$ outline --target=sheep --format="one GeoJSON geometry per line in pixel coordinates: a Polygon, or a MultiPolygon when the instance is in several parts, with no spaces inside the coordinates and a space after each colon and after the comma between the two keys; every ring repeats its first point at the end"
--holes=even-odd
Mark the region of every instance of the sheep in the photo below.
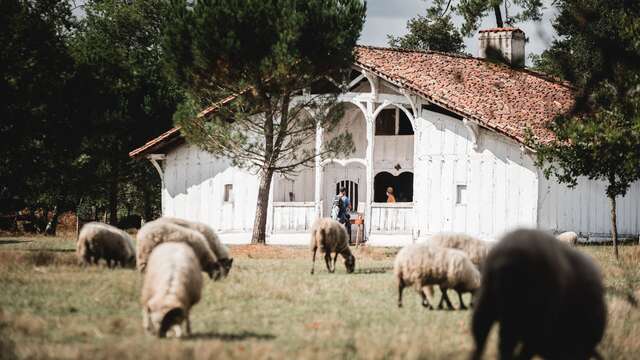
{"type": "Polygon", "coordinates": [[[225,245],[223,245],[216,233],[211,227],[203,223],[199,222],[170,217],[162,217],[157,220],[172,223],[181,226],[186,227],[199,232],[204,236],[211,249],[217,258],[222,268],[222,277],[226,277],[230,271],[234,259],[230,257],[229,251],[225,245]]]}
{"type": "Polygon", "coordinates": [[[143,309],[143,327],[148,333],[162,338],[166,336],[168,331],[172,330],[177,338],[183,337],[182,323],[186,324],[186,336],[191,335],[191,329],[189,315],[191,307],[200,301],[201,295],[203,280],[197,257],[192,248],[185,243],[177,242],[168,242],[157,245],[149,256],[147,270],[144,277],[141,298],[143,309]]]}
{"type": "Polygon", "coordinates": [[[314,269],[317,249],[325,253],[325,262],[329,273],[335,272],[335,265],[339,254],[345,259],[344,263],[348,273],[353,273],[355,269],[355,257],[351,252],[348,245],[348,236],[344,226],[338,222],[329,218],[319,218],[312,224],[310,245],[312,253],[312,265],[311,274],[314,275],[314,269]],[[332,269],[331,265],[331,252],[335,252],[332,269]]]}
{"type": "Polygon", "coordinates": [[[135,267],[135,262],[136,256],[132,239],[127,233],[113,226],[97,222],[91,222],[84,225],[80,231],[76,245],[76,255],[83,264],[98,263],[100,259],[104,259],[110,269],[118,264],[122,267],[135,267]]]}
{"type": "Polygon", "coordinates": [[[442,247],[456,249],[465,252],[473,264],[481,271],[486,258],[492,245],[491,243],[484,241],[463,233],[440,233],[432,236],[429,242],[429,244],[442,247]]]}
{"type": "Polygon", "coordinates": [[[556,239],[567,244],[571,246],[576,246],[577,244],[578,236],[575,232],[571,231],[567,231],[569,232],[564,232],[557,235],[556,234],[556,239]]]}
{"type": "Polygon", "coordinates": [[[479,359],[482,355],[488,334],[494,322],[499,322],[500,356],[504,359],[516,357],[529,359],[535,355],[545,358],[562,359],[585,359],[598,355],[595,348],[603,337],[606,321],[606,308],[601,274],[596,264],[587,256],[559,241],[549,234],[536,230],[520,229],[505,235],[503,239],[493,247],[487,258],[482,281],[472,319],[472,333],[476,345],[471,359],[479,359]],[[513,352],[521,344],[519,356],[513,352]]]}
{"type": "Polygon", "coordinates": [[[145,224],[140,230],[137,235],[137,258],[138,268],[141,272],[145,272],[148,259],[154,248],[162,243],[169,242],[183,242],[188,244],[194,251],[199,260],[202,270],[208,274],[211,279],[218,280],[221,276],[220,266],[215,255],[209,247],[205,238],[200,232],[168,222],[160,221],[156,220],[145,224]]]}
{"type": "Polygon", "coordinates": [[[438,308],[442,308],[442,299],[446,300],[448,306],[451,310],[453,307],[446,293],[446,289],[454,289],[458,294],[460,301],[460,309],[466,309],[461,295],[466,292],[474,293],[480,285],[480,273],[465,253],[459,250],[446,248],[425,244],[413,244],[404,247],[398,253],[394,262],[394,274],[398,283],[398,307],[402,307],[402,294],[405,287],[413,285],[422,298],[422,305],[428,309],[433,309],[428,300],[427,292],[433,297],[432,285],[439,285],[443,295],[438,308]]]}

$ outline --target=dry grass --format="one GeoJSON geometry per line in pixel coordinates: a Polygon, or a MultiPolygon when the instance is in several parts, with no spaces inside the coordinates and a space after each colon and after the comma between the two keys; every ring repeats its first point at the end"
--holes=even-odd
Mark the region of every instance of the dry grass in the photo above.
{"type": "MultiPolygon", "coordinates": [[[[472,346],[469,330],[470,312],[450,311],[427,311],[421,308],[417,294],[407,291],[403,310],[396,307],[396,289],[390,269],[396,250],[363,247],[354,251],[358,260],[356,274],[347,275],[341,265],[335,274],[327,274],[322,261],[316,264],[317,275],[310,276],[310,251],[302,247],[250,246],[231,247],[235,259],[230,277],[221,282],[207,282],[203,291],[203,300],[193,308],[192,321],[194,336],[188,340],[159,340],[145,335],[141,326],[139,295],[141,277],[136,271],[98,267],[80,268],[76,263],[73,251],[74,240],[58,238],[0,238],[0,358],[54,358],[138,359],[143,358],[164,359],[291,358],[434,359],[465,358],[472,346]]],[[[580,248],[595,257],[602,266],[609,295],[609,326],[600,350],[606,358],[633,359],[640,353],[640,312],[625,299],[632,290],[640,297],[640,247],[622,246],[622,261],[616,264],[608,247],[586,247],[580,248]]],[[[486,357],[495,357],[495,335],[486,357]]]]}

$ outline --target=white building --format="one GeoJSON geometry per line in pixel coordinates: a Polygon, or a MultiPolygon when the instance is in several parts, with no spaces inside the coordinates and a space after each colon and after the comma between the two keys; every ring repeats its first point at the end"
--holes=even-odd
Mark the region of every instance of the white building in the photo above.
{"type": "MultiPolygon", "coordinates": [[[[328,216],[330,203],[339,186],[346,186],[356,211],[363,214],[369,243],[379,245],[402,245],[441,231],[465,232],[487,239],[495,239],[503,232],[521,226],[537,227],[553,231],[574,230],[586,237],[607,237],[610,230],[609,209],[604,183],[584,179],[574,190],[545,178],[540,170],[534,166],[533,155],[523,144],[527,128],[543,141],[553,136],[544,126],[558,114],[570,108],[573,100],[571,89],[564,84],[525,69],[492,63],[484,59],[434,52],[420,52],[358,46],[349,91],[340,97],[347,109],[338,129],[345,129],[353,135],[356,149],[348,158],[317,160],[316,166],[289,180],[275,176],[271,190],[267,243],[307,244],[309,226],[316,216],[328,216]],[[394,186],[398,203],[388,205],[384,192],[387,186],[394,186]]],[[[150,159],[162,178],[162,214],[206,222],[221,232],[224,242],[250,242],[258,187],[257,177],[184,142],[177,127],[131,152],[132,157],[150,159]]],[[[498,44],[515,64],[521,63],[524,55],[524,37],[518,29],[495,29],[482,32],[481,54],[486,53],[482,46],[498,44]]],[[[640,183],[635,183],[624,198],[617,200],[619,233],[637,236],[640,232],[640,183]]],[[[316,146],[332,136],[318,131],[316,146]]]]}

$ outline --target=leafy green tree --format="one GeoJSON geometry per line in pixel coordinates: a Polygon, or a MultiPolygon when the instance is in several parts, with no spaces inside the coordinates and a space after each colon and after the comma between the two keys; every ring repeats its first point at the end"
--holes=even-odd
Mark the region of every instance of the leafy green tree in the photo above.
{"type": "Polygon", "coordinates": [[[0,96],[2,103],[0,114],[0,211],[14,211],[24,207],[48,209],[67,206],[75,201],[81,181],[83,166],[79,153],[77,138],[81,138],[84,130],[77,122],[77,111],[72,100],[75,94],[75,80],[76,70],[66,44],[69,34],[75,28],[68,1],[58,0],[28,1],[24,0],[3,0],[0,16],[0,42],[4,45],[0,55],[0,96]]]}
{"type": "MultiPolygon", "coordinates": [[[[479,28],[482,18],[489,16],[493,12],[497,27],[512,26],[519,22],[531,20],[540,21],[542,16],[541,12],[544,7],[543,0],[459,0],[457,5],[453,9],[464,18],[464,22],[461,28],[462,33],[468,36],[479,28]],[[509,11],[512,7],[515,8],[513,13],[509,15],[509,11]]],[[[436,2],[442,2],[445,0],[436,0],[436,2]]]]}
{"type": "Polygon", "coordinates": [[[407,23],[408,34],[398,37],[387,35],[390,47],[420,50],[431,50],[456,53],[463,53],[465,48],[462,36],[453,23],[449,14],[442,15],[441,9],[437,7],[428,7],[426,16],[419,15],[409,20],[407,23]]]}
{"type": "MultiPolygon", "coordinates": [[[[148,197],[148,188],[153,189],[159,184],[158,176],[144,166],[134,165],[127,155],[129,151],[153,137],[171,125],[173,112],[182,98],[182,92],[169,78],[163,70],[161,42],[161,31],[167,2],[160,0],[139,0],[135,1],[115,0],[96,0],[85,4],[85,15],[80,22],[71,42],[72,52],[78,67],[84,75],[84,94],[80,98],[92,107],[86,109],[86,126],[92,129],[83,143],[86,160],[91,168],[93,187],[87,195],[94,200],[108,203],[109,221],[113,224],[117,223],[119,209],[143,208],[148,210],[156,206],[152,204],[132,204],[131,187],[135,185],[137,194],[146,194],[140,198],[144,203],[158,197],[148,197]]],[[[146,211],[145,216],[150,216],[151,211],[146,211]]]]}
{"type": "MultiPolygon", "coordinates": [[[[217,0],[192,2],[184,0],[174,0],[169,12],[164,47],[169,70],[188,91],[191,97],[180,111],[177,121],[189,141],[212,153],[231,159],[235,164],[258,174],[260,179],[252,243],[265,243],[268,199],[273,173],[289,174],[312,162],[316,155],[312,146],[317,126],[332,128],[340,117],[339,108],[333,107],[338,89],[326,80],[327,76],[337,77],[339,72],[350,67],[354,59],[353,50],[362,28],[365,16],[365,6],[361,0],[313,0],[303,1],[287,0],[267,1],[251,0],[225,1],[217,0]],[[214,104],[217,109],[210,117],[196,117],[193,110],[214,104]],[[313,94],[318,86],[324,96],[308,95],[308,88],[313,94]]],[[[342,134],[326,145],[325,152],[348,151],[354,147],[348,134],[342,134]]]]}
{"type": "Polygon", "coordinates": [[[544,168],[546,177],[555,176],[561,182],[575,187],[579,177],[601,180],[608,184],[606,191],[611,207],[611,230],[615,254],[618,258],[616,215],[616,198],[625,195],[631,184],[640,179],[640,93],[637,88],[640,83],[640,37],[637,30],[640,26],[640,3],[622,0],[558,0],[559,15],[554,24],[559,39],[535,61],[537,67],[572,83],[577,87],[578,95],[574,111],[556,119],[551,126],[557,137],[554,142],[541,144],[532,141],[537,152],[538,165],[544,168]]]}

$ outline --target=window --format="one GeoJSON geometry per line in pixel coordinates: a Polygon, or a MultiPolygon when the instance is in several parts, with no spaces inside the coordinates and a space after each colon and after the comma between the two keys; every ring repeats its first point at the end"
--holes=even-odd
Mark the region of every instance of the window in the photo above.
{"type": "Polygon", "coordinates": [[[224,199],[223,197],[224,202],[233,202],[233,185],[231,184],[225,184],[224,187],[224,199]]]}
{"type": "Polygon", "coordinates": [[[384,135],[388,136],[393,135],[412,135],[414,134],[411,122],[405,113],[405,112],[398,108],[391,108],[387,109],[383,109],[376,118],[376,126],[375,135],[384,135]]]}
{"type": "Polygon", "coordinates": [[[462,184],[458,185],[457,184],[456,193],[456,204],[461,205],[467,204],[467,186],[462,184]]]}

